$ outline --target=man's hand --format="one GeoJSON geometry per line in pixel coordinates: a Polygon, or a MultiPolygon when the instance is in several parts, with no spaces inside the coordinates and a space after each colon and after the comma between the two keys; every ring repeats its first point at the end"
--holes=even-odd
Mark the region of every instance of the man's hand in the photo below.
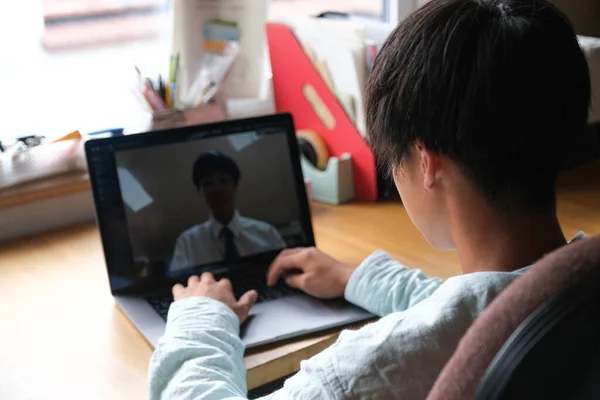
{"type": "Polygon", "coordinates": [[[354,269],[336,260],[314,248],[301,248],[282,251],[272,264],[267,276],[267,282],[269,286],[275,285],[279,279],[283,278],[288,285],[301,290],[317,298],[326,299],[340,298],[344,296],[345,289],[354,269]]]}
{"type": "Polygon", "coordinates": [[[174,286],[172,292],[175,301],[190,297],[207,297],[221,302],[232,309],[242,323],[247,319],[250,309],[255,303],[258,296],[256,291],[252,290],[245,293],[237,302],[234,296],[231,282],[227,279],[222,279],[217,282],[211,273],[205,272],[201,277],[193,276],[189,278],[187,288],[180,284],[174,286]]]}

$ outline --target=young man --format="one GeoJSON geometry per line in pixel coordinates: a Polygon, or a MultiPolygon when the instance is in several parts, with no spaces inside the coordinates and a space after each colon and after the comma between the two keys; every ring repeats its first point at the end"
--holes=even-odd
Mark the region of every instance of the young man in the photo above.
{"type": "Polygon", "coordinates": [[[181,234],[177,240],[170,268],[170,272],[224,260],[232,261],[241,256],[246,256],[285,248],[286,244],[276,228],[265,222],[244,217],[236,210],[236,196],[241,174],[239,167],[233,159],[218,151],[210,151],[200,155],[193,164],[192,179],[193,183],[199,192],[203,194],[207,205],[211,212],[209,220],[201,224],[193,226],[181,234]]]}
{"type": "MultiPolygon", "coordinates": [[[[589,71],[573,29],[562,13],[544,0],[433,0],[404,20],[390,36],[378,56],[367,87],[367,122],[370,141],[378,158],[391,173],[411,219],[434,247],[457,250],[464,275],[443,282],[406,268],[381,251],[370,256],[355,270],[312,248],[283,251],[270,270],[268,278],[270,285],[283,276],[287,283],[320,298],[342,297],[384,318],[359,330],[343,332],[335,345],[301,365],[301,370],[268,399],[360,399],[375,398],[424,399],[465,331],[495,296],[539,258],[567,243],[556,216],[555,185],[562,153],[586,127],[590,95],[589,71]],[[301,270],[301,274],[285,274],[291,269],[301,270]]],[[[246,395],[243,346],[238,336],[239,322],[244,320],[257,295],[250,291],[238,301],[233,298],[229,281],[215,282],[211,275],[190,278],[188,286],[174,286],[175,301],[170,310],[166,332],[150,364],[150,399],[243,399],[246,395]]]]}

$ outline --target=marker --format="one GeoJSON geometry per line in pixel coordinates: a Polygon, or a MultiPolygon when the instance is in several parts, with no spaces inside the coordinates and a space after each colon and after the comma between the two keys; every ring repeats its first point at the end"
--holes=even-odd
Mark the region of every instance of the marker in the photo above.
{"type": "Polygon", "coordinates": [[[157,91],[163,101],[166,103],[166,90],[164,82],[161,75],[159,73],[158,80],[158,91],[157,91]]]}
{"type": "Polygon", "coordinates": [[[170,60],[169,81],[176,84],[177,80],[179,67],[179,54],[173,54],[175,55],[171,55],[170,60]]]}
{"type": "Polygon", "coordinates": [[[171,100],[173,108],[176,108],[178,104],[177,93],[177,83],[175,82],[173,82],[170,84],[171,88],[171,100]]]}
{"type": "Polygon", "coordinates": [[[165,98],[166,108],[170,110],[171,109],[173,108],[173,100],[171,91],[172,85],[167,82],[167,83],[168,84],[164,85],[165,93],[165,98]]]}

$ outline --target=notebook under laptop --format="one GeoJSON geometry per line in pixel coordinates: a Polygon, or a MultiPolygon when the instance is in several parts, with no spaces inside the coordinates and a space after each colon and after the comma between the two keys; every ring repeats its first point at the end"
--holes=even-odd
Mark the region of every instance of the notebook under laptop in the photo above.
{"type": "Polygon", "coordinates": [[[292,117],[286,113],[271,116],[117,137],[92,140],[86,143],[86,155],[111,290],[118,305],[154,347],[163,333],[173,285],[205,271],[213,272],[217,278],[226,277],[231,280],[237,296],[250,289],[259,291],[259,299],[242,331],[242,339],[248,348],[370,318],[371,314],[343,301],[320,301],[281,284],[273,289],[266,288],[266,273],[271,262],[283,248],[315,245],[292,117]]]}

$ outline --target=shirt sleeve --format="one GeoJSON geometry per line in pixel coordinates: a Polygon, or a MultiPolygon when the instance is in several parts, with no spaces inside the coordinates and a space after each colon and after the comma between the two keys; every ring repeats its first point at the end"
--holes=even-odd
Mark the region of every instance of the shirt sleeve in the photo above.
{"type": "MultiPolygon", "coordinates": [[[[243,362],[244,345],[239,337],[239,319],[226,305],[208,298],[197,297],[184,299],[173,303],[169,311],[166,332],[160,340],[150,361],[149,372],[149,384],[150,400],[234,400],[247,399],[246,372],[243,362]]],[[[317,399],[331,397],[322,395],[328,392],[332,393],[328,385],[319,378],[323,371],[319,366],[306,365],[285,388],[265,398],[270,400],[297,399],[317,399]]]]}
{"type": "Polygon", "coordinates": [[[413,306],[432,295],[442,284],[441,279],[428,277],[420,270],[407,268],[381,250],[369,256],[352,274],[345,291],[346,300],[374,314],[382,317],[398,311],[403,311],[413,306]]]}
{"type": "Polygon", "coordinates": [[[246,373],[243,363],[244,346],[239,337],[239,320],[232,310],[222,303],[208,298],[194,297],[174,302],[169,310],[165,334],[160,340],[151,359],[149,368],[150,400],[189,400],[245,398],[246,393],[246,373]]]}
{"type": "MultiPolygon", "coordinates": [[[[336,343],[318,355],[301,363],[300,371],[285,382],[283,387],[262,400],[289,400],[388,398],[407,399],[425,398],[440,371],[451,356],[461,337],[489,300],[484,301],[482,295],[471,293],[477,289],[476,285],[454,285],[450,284],[414,307],[402,312],[392,314],[359,330],[342,332],[336,343]]],[[[237,316],[223,304],[205,298],[191,298],[174,303],[170,311],[165,337],[161,340],[151,360],[150,369],[150,400],[241,400],[247,397],[243,359],[243,345],[238,336],[237,316]]]]}

